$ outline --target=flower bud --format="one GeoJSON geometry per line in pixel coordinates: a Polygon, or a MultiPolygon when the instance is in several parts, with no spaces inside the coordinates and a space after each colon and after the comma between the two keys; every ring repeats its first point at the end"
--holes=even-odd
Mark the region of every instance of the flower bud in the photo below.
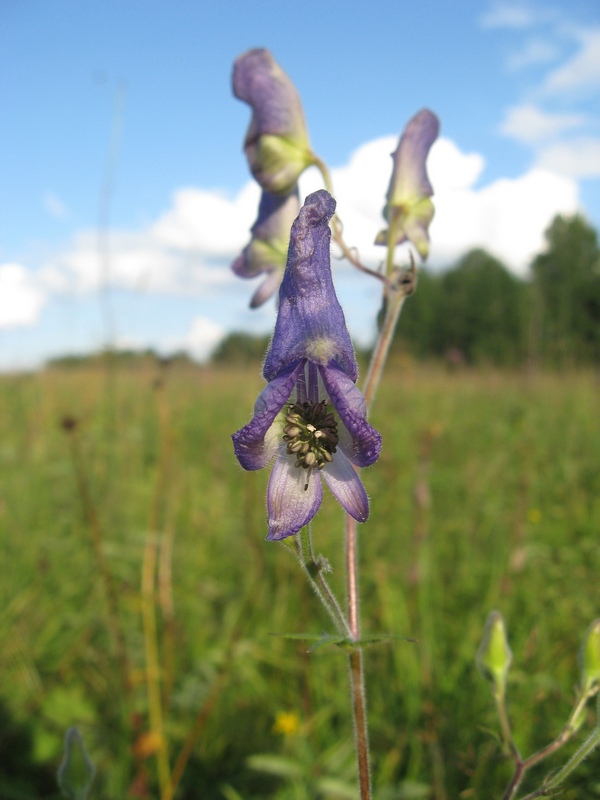
{"type": "Polygon", "coordinates": [[[238,57],[235,61],[232,80],[234,96],[252,106],[253,115],[246,136],[244,146],[252,174],[264,190],[277,194],[288,194],[293,190],[299,176],[314,160],[310,146],[300,98],[293,84],[267,49],[252,49],[238,57]]]}
{"type": "Polygon", "coordinates": [[[375,240],[376,244],[387,245],[391,235],[393,246],[410,240],[423,259],[427,258],[429,250],[428,228],[434,214],[434,207],[431,198],[433,190],[428,178],[426,168],[426,161],[429,151],[439,132],[439,120],[429,109],[423,109],[410,120],[401,137],[396,151],[392,154],[393,162],[393,171],[387,194],[387,202],[382,214],[388,222],[389,228],[380,232],[375,240]]]}
{"type": "Polygon", "coordinates": [[[596,619],[588,628],[579,656],[582,679],[582,688],[584,693],[588,693],[596,688],[600,681],[600,619],[596,619]]]}
{"type": "Polygon", "coordinates": [[[58,784],[64,794],[71,800],[86,800],[94,778],[95,768],[86,751],[81,735],[77,729],[73,727],[68,729],[65,738],[63,758],[57,773],[58,784]]]}
{"type": "Polygon", "coordinates": [[[486,623],[482,640],[477,653],[477,664],[482,675],[493,683],[495,690],[503,692],[505,687],[507,674],[512,662],[512,653],[508,644],[505,625],[502,613],[493,610],[488,616],[486,623]]]}
{"type": "Polygon", "coordinates": [[[251,230],[251,240],[231,266],[234,273],[243,278],[252,278],[266,272],[266,277],[253,296],[250,305],[252,309],[261,305],[278,289],[282,279],[286,263],[291,227],[298,214],[300,206],[297,187],[289,195],[278,195],[263,191],[259,207],[258,217],[251,230]]]}

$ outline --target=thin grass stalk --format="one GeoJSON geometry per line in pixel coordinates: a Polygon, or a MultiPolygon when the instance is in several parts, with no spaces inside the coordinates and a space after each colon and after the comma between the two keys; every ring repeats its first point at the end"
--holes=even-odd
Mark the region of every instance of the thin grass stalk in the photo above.
{"type": "Polygon", "coordinates": [[[171,800],[172,794],[167,742],[164,731],[160,684],[160,672],[155,613],[155,587],[157,556],[157,538],[154,530],[148,530],[144,552],[142,574],[142,613],[146,670],[146,681],[151,731],[156,735],[158,742],[156,753],[158,776],[162,800],[171,800]]]}
{"type": "Polygon", "coordinates": [[[171,438],[169,422],[169,411],[164,392],[164,382],[160,378],[155,385],[157,400],[160,434],[160,449],[157,473],[149,510],[148,529],[144,551],[142,571],[142,615],[148,703],[151,729],[158,739],[158,745],[156,753],[158,776],[162,800],[172,800],[172,790],[168,741],[165,733],[163,701],[161,694],[161,672],[156,617],[157,598],[156,593],[158,551],[158,531],[161,520],[161,514],[168,488],[168,479],[171,451],[171,438]]]}
{"type": "Polygon", "coordinates": [[[129,659],[118,611],[118,596],[113,576],[109,568],[104,552],[103,532],[98,513],[93,501],[86,467],[80,449],[75,420],[64,419],[63,427],[68,436],[71,455],[84,520],[89,530],[95,562],[103,586],[106,606],[106,622],[110,637],[116,650],[117,660],[119,664],[123,696],[129,696],[131,672],[129,659]]]}
{"type": "Polygon", "coordinates": [[[163,707],[165,714],[169,712],[174,681],[175,667],[175,643],[176,623],[172,592],[172,557],[175,534],[175,526],[170,520],[165,526],[165,530],[160,542],[158,573],[158,584],[159,604],[164,625],[163,648],[163,707]]]}

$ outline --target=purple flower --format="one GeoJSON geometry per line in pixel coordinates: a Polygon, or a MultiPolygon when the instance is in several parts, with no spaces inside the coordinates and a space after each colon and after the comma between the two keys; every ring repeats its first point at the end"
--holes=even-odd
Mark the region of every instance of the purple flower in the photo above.
{"type": "Polygon", "coordinates": [[[429,250],[428,228],[434,214],[434,207],[430,198],[434,193],[426,172],[426,160],[432,144],[438,136],[440,124],[437,116],[427,109],[423,109],[410,120],[401,137],[396,151],[392,154],[393,162],[393,171],[387,194],[387,201],[383,214],[389,225],[389,229],[381,231],[375,240],[376,244],[387,245],[390,234],[394,245],[410,240],[424,260],[428,256],[429,250]]]}
{"type": "Polygon", "coordinates": [[[256,308],[266,301],[277,289],[280,285],[287,256],[291,226],[299,212],[299,197],[297,187],[289,195],[277,195],[263,191],[259,207],[258,217],[251,230],[252,235],[251,240],[231,266],[234,273],[243,278],[252,278],[262,273],[268,274],[253,296],[250,304],[250,308],[256,308]]]}
{"type": "Polygon", "coordinates": [[[245,140],[244,147],[253,176],[265,191],[279,194],[289,194],[294,188],[298,177],[313,160],[299,95],[289,78],[278,65],[269,51],[265,49],[251,49],[235,60],[232,80],[234,93],[237,98],[246,102],[252,107],[253,115],[245,140]]]}
{"type": "Polygon", "coordinates": [[[314,517],[322,501],[322,478],[347,512],[362,523],[369,515],[368,497],[355,468],[369,466],[377,460],[381,447],[381,436],[366,420],[366,403],[356,384],[357,367],[353,348],[333,285],[330,264],[330,230],[328,224],[335,210],[335,201],[324,189],[309,195],[292,227],[289,254],[280,293],[278,316],[272,341],[266,356],[263,373],[268,383],[257,399],[252,420],[233,435],[234,451],[242,467],[248,470],[262,469],[276,456],[269,482],[267,498],[269,532],[266,539],[279,540],[296,533],[314,517]]]}

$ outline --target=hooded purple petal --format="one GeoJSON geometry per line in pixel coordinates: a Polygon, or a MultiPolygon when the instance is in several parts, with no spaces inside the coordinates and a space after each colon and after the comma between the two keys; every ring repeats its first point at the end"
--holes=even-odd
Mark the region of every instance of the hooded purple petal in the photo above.
{"type": "MultiPolygon", "coordinates": [[[[387,194],[387,201],[384,211],[384,215],[394,232],[395,245],[408,240],[413,243],[423,258],[427,257],[429,248],[428,239],[428,227],[433,217],[434,208],[430,198],[434,193],[426,171],[426,160],[430,149],[439,134],[439,120],[429,109],[423,109],[410,120],[401,137],[396,151],[392,154],[393,162],[393,171],[387,194]]],[[[387,245],[388,233],[382,230],[375,243],[387,245]]]]}
{"type": "Polygon", "coordinates": [[[232,80],[234,93],[237,98],[246,102],[252,107],[253,114],[244,145],[252,173],[263,189],[277,193],[290,191],[296,182],[299,175],[313,160],[302,109],[298,93],[289,78],[266,49],[254,49],[248,51],[235,60],[232,80]]]}
{"type": "Polygon", "coordinates": [[[273,457],[280,443],[279,438],[265,438],[275,418],[291,395],[298,373],[304,364],[300,362],[289,367],[265,387],[257,399],[252,420],[245,426],[232,435],[235,453],[242,467],[247,470],[255,470],[263,468],[273,457]]]}
{"type": "Polygon", "coordinates": [[[296,533],[314,517],[318,510],[322,501],[322,486],[320,476],[317,472],[308,475],[307,470],[295,468],[293,457],[281,455],[275,462],[270,477],[267,495],[268,521],[269,529],[267,540],[280,540],[296,533]]]}
{"type": "Polygon", "coordinates": [[[251,230],[252,236],[251,240],[231,266],[234,273],[243,278],[253,278],[262,273],[276,273],[275,277],[255,294],[251,306],[256,307],[270,297],[278,287],[282,278],[287,256],[291,226],[297,216],[300,206],[297,186],[289,195],[277,195],[263,191],[259,207],[258,217],[251,230]]]}
{"type": "Polygon", "coordinates": [[[278,315],[274,334],[264,365],[263,374],[267,380],[271,380],[290,364],[304,357],[315,363],[325,365],[335,360],[352,380],[356,380],[357,368],[353,347],[347,330],[344,316],[333,286],[330,262],[330,244],[331,236],[329,222],[335,210],[335,200],[324,190],[320,190],[308,196],[292,228],[287,264],[280,290],[278,315]]]}
{"type": "Polygon", "coordinates": [[[363,467],[370,466],[378,459],[381,448],[381,434],[366,421],[366,406],[362,394],[351,379],[339,368],[334,364],[327,366],[320,366],[320,372],[324,385],[331,400],[350,437],[348,442],[340,435],[340,445],[348,457],[356,466],[363,467]]]}
{"type": "Polygon", "coordinates": [[[332,463],[328,465],[321,471],[321,475],[331,492],[346,511],[359,522],[365,522],[369,515],[369,504],[367,495],[361,480],[350,461],[342,452],[338,450],[332,463]]]}

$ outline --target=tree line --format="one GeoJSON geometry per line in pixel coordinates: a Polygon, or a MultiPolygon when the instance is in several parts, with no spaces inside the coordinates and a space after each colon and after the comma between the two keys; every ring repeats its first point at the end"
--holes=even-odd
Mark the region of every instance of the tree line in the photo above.
{"type": "Polygon", "coordinates": [[[529,279],[519,279],[501,262],[483,249],[472,250],[445,272],[420,271],[417,292],[406,300],[394,343],[395,349],[403,349],[418,358],[433,358],[458,363],[516,366],[529,362],[550,366],[572,366],[600,362],[600,252],[597,233],[580,214],[571,217],[557,216],[546,231],[546,247],[531,262],[529,279]]]}

